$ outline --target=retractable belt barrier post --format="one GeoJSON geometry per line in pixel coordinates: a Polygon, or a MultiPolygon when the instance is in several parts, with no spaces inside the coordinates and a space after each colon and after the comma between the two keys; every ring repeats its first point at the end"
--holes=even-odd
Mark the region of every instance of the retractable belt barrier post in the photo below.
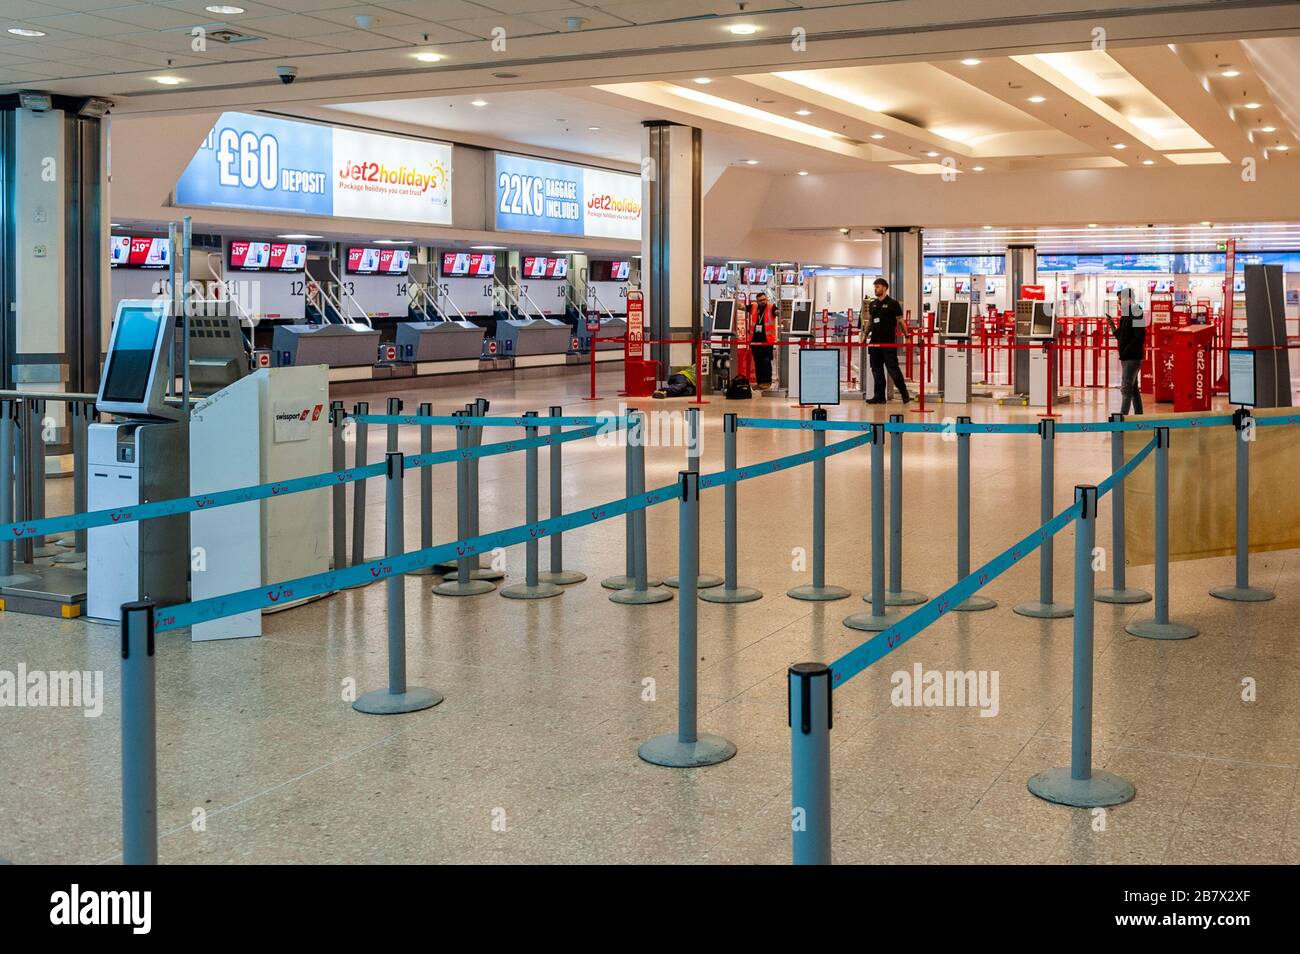
{"type": "Polygon", "coordinates": [[[1097,486],[1081,485],[1075,487],[1076,508],[1075,527],[1073,658],[1071,741],[1071,765],[1066,768],[1051,768],[1028,779],[1029,792],[1052,803],[1076,807],[1101,807],[1122,804],[1131,800],[1135,794],[1134,785],[1119,776],[1092,768],[1093,677],[1094,653],[1094,573],[1092,566],[1098,496],[1097,486]]]}
{"type": "MultiPolygon", "coordinates": [[[[736,754],[736,746],[723,737],[698,733],[698,620],[697,591],[699,532],[699,474],[695,472],[680,472],[678,572],[681,592],[678,609],[678,732],[650,739],[639,747],[638,754],[644,761],[661,766],[686,768],[712,765],[728,760],[736,754]]],[[[617,598],[625,590],[610,595],[617,598]]]]}
{"type": "MultiPolygon", "coordinates": [[[[352,566],[367,561],[364,550],[366,517],[365,516],[367,480],[361,479],[354,482],[353,497],[353,515],[352,566]]],[[[368,424],[364,419],[354,420],[354,467],[359,469],[366,466],[368,458],[368,424]]],[[[354,418],[363,418],[369,412],[369,404],[365,401],[354,404],[353,414],[354,418]]]]}
{"type": "Polygon", "coordinates": [[[155,667],[155,604],[148,601],[125,603],[121,608],[121,782],[123,862],[130,865],[156,864],[158,858],[155,667]]]}
{"type": "Polygon", "coordinates": [[[1240,408],[1232,415],[1236,436],[1236,539],[1235,586],[1210,589],[1210,595],[1224,600],[1248,602],[1261,602],[1271,600],[1276,596],[1272,591],[1250,586],[1249,578],[1249,449],[1254,440],[1255,423],[1248,409],[1240,408]]]}
{"type": "MultiPolygon", "coordinates": [[[[525,582],[501,588],[500,595],[512,599],[541,599],[557,596],[565,591],[555,583],[541,581],[539,577],[539,542],[534,536],[525,543],[526,561],[525,582]]],[[[537,523],[539,518],[538,497],[539,493],[538,464],[538,447],[529,445],[525,452],[525,523],[531,525],[537,523]]],[[[525,427],[525,437],[530,440],[538,437],[538,428],[534,425],[525,427]]],[[[525,417],[538,417],[537,411],[528,411],[525,417]]]]}
{"type": "MultiPolygon", "coordinates": [[[[817,429],[813,431],[814,452],[818,455],[813,460],[812,503],[812,584],[793,587],[786,592],[789,597],[806,601],[831,601],[847,598],[851,592],[844,587],[825,584],[825,474],[826,460],[823,454],[826,444],[826,430],[817,429]]],[[[823,408],[815,408],[812,413],[812,421],[823,422],[827,420],[827,411],[823,408]]]]}
{"type": "MultiPolygon", "coordinates": [[[[903,432],[899,430],[890,434],[889,468],[890,472],[890,501],[889,582],[885,596],[885,604],[891,606],[905,606],[918,605],[928,601],[923,593],[903,589],[902,578],[903,527],[902,506],[903,484],[903,432]]],[[[904,414],[890,414],[889,419],[891,423],[900,424],[904,423],[904,414]]]]}
{"type": "MultiPolygon", "coordinates": [[[[337,569],[347,567],[346,484],[340,483],[331,489],[333,566],[337,569]]],[[[346,415],[342,402],[331,402],[329,417],[331,428],[331,466],[336,472],[346,469],[346,448],[344,438],[346,415]]]]}
{"type": "MultiPolygon", "coordinates": [[[[28,465],[31,508],[30,519],[40,520],[46,516],[45,488],[46,468],[46,444],[43,436],[46,401],[30,398],[27,402],[29,447],[28,465]]],[[[58,551],[48,545],[44,534],[39,534],[32,539],[32,558],[54,557],[58,551]]]]}
{"type": "MultiPolygon", "coordinates": [[[[391,454],[399,450],[399,428],[397,422],[391,421],[386,425],[386,452],[391,454]]],[[[397,397],[388,397],[386,405],[386,414],[391,418],[401,415],[403,408],[403,402],[397,397]]]]}
{"type": "Polygon", "coordinates": [[[804,662],[789,667],[787,712],[791,735],[792,788],[792,860],[795,865],[831,864],[831,801],[830,734],[833,722],[833,700],[830,668],[822,662],[804,662]]]}
{"type": "MultiPolygon", "coordinates": [[[[477,563],[477,556],[462,555],[456,561],[455,579],[445,579],[433,587],[432,593],[447,596],[465,596],[478,595],[492,591],[495,587],[491,581],[472,578],[472,566],[477,563]]],[[[470,499],[469,488],[470,480],[469,459],[463,455],[456,461],[457,509],[457,535],[459,540],[465,540],[473,536],[470,530],[470,499]]],[[[471,427],[465,424],[455,424],[457,450],[463,452],[469,448],[471,427]]],[[[460,418],[470,417],[470,411],[453,411],[453,416],[460,418]]]]}
{"type": "MultiPolygon", "coordinates": [[[[443,696],[435,690],[407,685],[406,654],[405,576],[390,569],[386,580],[386,596],[388,651],[388,689],[370,691],[358,697],[353,703],[353,708],[362,713],[383,715],[407,713],[427,709],[443,701],[443,696]]],[[[385,535],[386,556],[391,559],[404,553],[404,455],[400,452],[386,452],[385,535]]]]}
{"type": "MultiPolygon", "coordinates": [[[[480,490],[479,459],[476,455],[469,460],[469,523],[471,536],[478,536],[480,532],[480,490]]],[[[477,580],[496,581],[503,579],[506,573],[494,569],[483,567],[479,556],[474,556],[471,562],[471,577],[477,580]]],[[[466,406],[466,413],[472,417],[485,417],[489,408],[489,402],[483,398],[477,398],[466,406]]],[[[485,428],[481,427],[471,427],[468,435],[469,447],[477,449],[482,446],[485,428]]]]}
{"type": "Polygon", "coordinates": [[[852,614],[844,619],[844,625],[850,628],[870,632],[878,632],[888,628],[899,619],[899,614],[887,608],[885,598],[885,578],[884,503],[884,424],[874,423],[871,427],[871,509],[870,524],[871,574],[871,591],[863,599],[872,605],[869,613],[852,614]]]}
{"type": "MultiPolygon", "coordinates": [[[[0,402],[0,523],[11,523],[14,519],[14,511],[16,482],[16,441],[15,402],[3,398],[0,402]]],[[[19,545],[6,533],[0,540],[0,585],[10,585],[27,581],[30,577],[14,574],[15,549],[19,545]]]]}
{"type": "MultiPolygon", "coordinates": [[[[20,399],[13,402],[13,475],[14,497],[14,520],[25,521],[33,519],[30,507],[28,462],[30,454],[28,433],[29,425],[25,401],[20,399]]],[[[25,535],[18,538],[15,543],[15,563],[32,563],[33,538],[25,535]]]]}
{"type": "MultiPolygon", "coordinates": [[[[1133,604],[1151,601],[1151,594],[1143,590],[1127,587],[1126,576],[1125,527],[1125,481],[1117,481],[1111,492],[1110,504],[1112,524],[1111,559],[1112,587],[1096,590],[1095,599],[1099,602],[1110,604],[1133,604]]],[[[1118,471],[1124,465],[1124,431],[1114,429],[1111,433],[1111,471],[1118,471]]],[[[1114,424],[1124,423],[1124,414],[1114,413],[1107,419],[1114,424]]]]}
{"type": "MultiPolygon", "coordinates": [[[[700,411],[697,406],[685,409],[687,456],[687,471],[700,473],[700,454],[701,438],[700,411]]],[[[723,578],[710,574],[700,573],[697,580],[697,587],[701,589],[721,587],[724,583],[723,578]]],[[[679,584],[676,574],[664,578],[664,585],[671,588],[677,588],[679,584]]],[[[697,375],[697,381],[701,380],[697,375]]]]}
{"type": "Polygon", "coordinates": [[[1198,630],[1189,624],[1169,620],[1169,582],[1168,473],[1169,469],[1168,456],[1170,428],[1157,426],[1156,432],[1154,504],[1154,615],[1152,619],[1136,620],[1126,625],[1126,631],[1133,636],[1154,639],[1186,639],[1198,636],[1198,630]]]}
{"type": "MultiPolygon", "coordinates": [[[[659,589],[663,580],[649,578],[647,562],[648,556],[646,511],[642,508],[632,513],[634,571],[632,585],[611,593],[609,599],[613,602],[630,605],[650,604],[672,600],[671,590],[659,589]]],[[[646,493],[645,466],[645,414],[637,411],[628,426],[628,439],[631,443],[633,484],[632,497],[646,493]]],[[[698,574],[698,561],[691,571],[698,574]]],[[[696,597],[692,592],[691,599],[696,597]]]]}
{"type": "MultiPolygon", "coordinates": [[[[586,573],[563,569],[563,534],[558,532],[550,536],[550,570],[540,575],[542,581],[562,585],[570,585],[587,580],[586,573]]],[[[548,448],[550,517],[554,518],[563,515],[563,479],[562,446],[558,441],[548,448]]],[[[563,415],[563,406],[550,406],[549,413],[550,417],[557,418],[563,415]]],[[[550,436],[557,438],[562,434],[561,425],[553,425],[550,429],[550,436]]]]}
{"type": "MultiPolygon", "coordinates": [[[[419,469],[420,527],[420,544],[422,550],[433,547],[433,475],[431,467],[426,466],[419,469]]],[[[421,426],[419,438],[420,456],[432,454],[432,428],[421,426]]],[[[425,402],[419,405],[418,414],[422,417],[432,416],[432,403],[425,402]]],[[[411,575],[433,575],[437,570],[431,565],[412,571],[411,575]]]]}
{"type": "MultiPolygon", "coordinates": [[[[958,426],[956,437],[957,443],[957,576],[958,582],[970,575],[970,433],[963,428],[971,424],[970,416],[960,416],[956,419],[958,426]]],[[[969,612],[990,610],[998,606],[994,600],[976,593],[951,608],[956,612],[969,612]]]]}
{"type": "MultiPolygon", "coordinates": [[[[1038,600],[1019,604],[1012,608],[1015,613],[1032,618],[1056,619],[1069,617],[1074,611],[1070,606],[1056,603],[1053,596],[1053,539],[1047,538],[1039,550],[1040,572],[1040,591],[1038,600]]],[[[1054,445],[1057,422],[1051,417],[1041,417],[1038,423],[1038,432],[1041,439],[1040,492],[1040,522],[1047,523],[1053,515],[1054,463],[1054,445]]]]}
{"type": "MultiPolygon", "coordinates": [[[[721,587],[708,589],[700,594],[700,599],[714,603],[739,603],[759,600],[763,594],[755,588],[739,585],[737,565],[738,559],[738,511],[737,486],[735,482],[729,482],[724,488],[724,537],[725,579],[721,587]]],[[[738,416],[733,413],[725,413],[723,419],[724,449],[724,471],[731,472],[737,468],[737,448],[738,416]]],[[[824,431],[822,438],[824,444],[824,431]]]]}
{"type": "MultiPolygon", "coordinates": [[[[624,516],[625,542],[625,573],[620,576],[611,576],[601,581],[601,586],[608,589],[620,590],[634,585],[636,576],[635,547],[636,538],[634,514],[630,511],[624,516]]],[[[641,412],[631,410],[628,416],[628,420],[623,432],[624,446],[625,481],[625,498],[632,498],[635,494],[635,453],[633,438],[641,412]]]]}
{"type": "MultiPolygon", "coordinates": [[[[73,464],[73,513],[84,513],[87,509],[87,474],[88,428],[95,411],[93,403],[82,401],[70,401],[67,406],[70,417],[73,464]]],[[[73,535],[71,551],[57,556],[54,562],[61,564],[84,563],[86,559],[87,530],[76,530],[73,535]]]]}

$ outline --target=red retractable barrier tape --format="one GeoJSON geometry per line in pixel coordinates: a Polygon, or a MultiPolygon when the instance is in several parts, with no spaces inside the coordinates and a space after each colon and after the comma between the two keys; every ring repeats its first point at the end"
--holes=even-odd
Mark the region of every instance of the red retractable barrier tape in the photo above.
{"type": "Polygon", "coordinates": [[[1213,387],[1210,358],[1214,340],[1214,327],[1206,325],[1189,325],[1175,329],[1170,335],[1173,354],[1173,399],[1175,412],[1196,411],[1206,411],[1210,410],[1213,387]]]}

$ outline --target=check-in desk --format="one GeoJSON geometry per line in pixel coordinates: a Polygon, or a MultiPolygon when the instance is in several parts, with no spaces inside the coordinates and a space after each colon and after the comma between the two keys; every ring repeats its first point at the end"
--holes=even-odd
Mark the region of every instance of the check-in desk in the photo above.
{"type": "Polygon", "coordinates": [[[447,321],[400,322],[395,329],[399,360],[415,364],[417,374],[449,373],[478,370],[483,348],[485,328],[470,321],[451,320],[447,321]]]}
{"type": "Polygon", "coordinates": [[[327,365],[330,369],[330,381],[365,380],[371,378],[378,356],[381,332],[360,323],[316,325],[299,324],[276,326],[273,340],[273,356],[275,366],[327,365]]]}
{"type": "Polygon", "coordinates": [[[532,367],[565,363],[565,357],[569,351],[573,329],[566,322],[555,319],[505,319],[497,321],[496,336],[499,356],[514,359],[515,367],[532,367]]]}

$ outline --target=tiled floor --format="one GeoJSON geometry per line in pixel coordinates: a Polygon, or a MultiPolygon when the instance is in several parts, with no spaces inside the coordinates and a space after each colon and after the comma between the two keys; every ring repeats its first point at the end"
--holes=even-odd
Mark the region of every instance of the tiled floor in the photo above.
{"type": "MultiPolygon", "coordinates": [[[[441,689],[447,701],[433,710],[399,717],[361,716],[344,699],[345,680],[370,690],[387,679],[383,587],[352,591],[267,619],[264,639],[193,645],[183,633],[162,636],[158,659],[160,852],[165,862],[781,862],[789,859],[789,737],[785,714],[785,668],[798,660],[832,660],[864,638],[840,625],[868,587],[866,448],[828,462],[828,581],[854,588],[852,600],[810,605],[783,596],[808,573],[792,570],[793,548],[810,546],[808,468],[741,485],[741,582],[764,590],[762,601],[734,606],[700,605],[700,726],[733,739],[740,753],[727,764],[683,772],[640,763],[637,744],[675,726],[677,602],[631,608],[610,603],[597,580],[622,571],[623,522],[609,521],[565,537],[566,564],[593,577],[550,601],[435,597],[428,577],[407,578],[409,681],[441,689]]],[[[1232,578],[1229,558],[1174,564],[1173,615],[1195,621],[1202,635],[1186,642],[1147,642],[1124,634],[1123,623],[1151,608],[1096,606],[1095,764],[1133,780],[1138,798],[1101,816],[1042,803],[1025,790],[1030,774],[1068,761],[1072,623],[1016,617],[1009,606],[1037,593],[1037,562],[1032,558],[989,586],[997,611],[945,618],[837,692],[833,746],[835,855],[839,862],[1300,862],[1300,679],[1296,552],[1257,555],[1253,580],[1279,592],[1272,604],[1227,604],[1205,593],[1232,578]],[[891,674],[918,663],[928,670],[995,670],[999,676],[999,714],[985,719],[974,709],[891,706],[891,674]],[[1256,681],[1257,701],[1241,701],[1245,679],[1256,681]]],[[[74,709],[0,709],[0,856],[16,862],[114,862],[120,851],[117,633],[107,626],[0,615],[0,669],[103,669],[107,693],[104,714],[90,720],[74,709]]],[[[905,585],[934,594],[954,579],[953,445],[928,436],[906,438],[905,585]]],[[[1038,441],[1023,437],[988,437],[973,443],[974,560],[986,559],[1038,524],[1038,441]]],[[[569,509],[623,495],[622,451],[586,442],[565,446],[565,504],[569,509]]],[[[573,414],[616,406],[581,402],[585,376],[483,388],[495,412],[563,405],[573,414]]],[[[517,455],[482,462],[483,529],[522,523],[522,458],[517,455]]],[[[1062,436],[1057,465],[1057,503],[1067,503],[1073,483],[1100,480],[1109,470],[1107,437],[1062,436]]],[[[676,571],[676,504],[664,504],[648,514],[652,573],[676,571]]],[[[767,459],[811,445],[795,431],[743,431],[741,462],[767,459]]],[[[712,490],[703,499],[702,569],[722,571],[721,494],[712,490]]],[[[721,468],[721,414],[742,409],[717,397],[705,409],[704,470],[721,468]]],[[[453,473],[436,471],[436,537],[454,537],[453,473]]],[[[650,448],[648,486],[668,484],[684,463],[681,447],[650,448]]],[[[1069,531],[1057,541],[1057,597],[1069,599],[1072,563],[1069,531]]],[[[401,396],[448,412],[468,395],[444,389],[401,396]]],[[[1033,420],[1031,410],[976,404],[976,420],[1033,420]]],[[[383,494],[370,494],[369,552],[381,550],[383,494]]],[[[795,415],[785,401],[767,397],[742,408],[746,414],[795,415]]],[[[1063,409],[1066,418],[1101,418],[1106,410],[1095,396],[1063,409]]],[[[896,410],[851,404],[831,413],[857,417],[896,410]]],[[[407,513],[412,541],[419,523],[413,480],[407,513]]],[[[509,575],[522,576],[523,552],[508,553],[509,575]]],[[[1133,568],[1129,580],[1150,587],[1150,568],[1133,568]]],[[[1109,543],[1108,509],[1104,505],[1098,543],[1109,543]]],[[[414,431],[403,434],[403,449],[417,449],[414,431]]]]}

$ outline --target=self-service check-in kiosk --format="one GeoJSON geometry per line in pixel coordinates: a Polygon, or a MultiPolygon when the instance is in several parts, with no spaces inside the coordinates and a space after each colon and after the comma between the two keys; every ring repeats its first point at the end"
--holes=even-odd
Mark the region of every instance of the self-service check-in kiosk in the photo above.
{"type": "MultiPolygon", "coordinates": [[[[166,300],[125,300],[118,303],[96,405],[98,411],[119,419],[90,425],[87,454],[87,506],[90,511],[131,507],[150,502],[187,496],[189,487],[188,424],[181,410],[165,400],[171,369],[169,358],[173,340],[174,316],[166,300]]],[[[163,607],[185,602],[188,598],[189,538],[187,516],[182,515],[90,528],[87,541],[87,616],[118,621],[123,603],[148,599],[163,607]]]]}
{"type": "Polygon", "coordinates": [[[940,366],[940,386],[943,396],[944,403],[965,404],[970,402],[971,380],[971,362],[970,339],[971,329],[969,300],[941,302],[941,341],[946,347],[942,348],[943,357],[940,366]]]}
{"type": "Polygon", "coordinates": [[[735,300],[730,298],[717,298],[711,302],[705,334],[709,342],[708,349],[710,357],[709,367],[706,371],[712,383],[711,391],[721,391],[730,375],[735,332],[734,324],[735,310],[735,300]]]}
{"type": "Polygon", "coordinates": [[[1041,301],[1022,301],[1017,303],[1017,331],[1019,332],[1020,306],[1028,306],[1029,320],[1027,340],[1036,347],[1028,348],[1029,406],[1044,407],[1048,404],[1049,388],[1055,402],[1054,360],[1051,350],[1056,340],[1056,320],[1054,303],[1041,301]]]}
{"type": "Polygon", "coordinates": [[[784,350],[789,358],[788,395],[803,404],[801,396],[801,361],[805,342],[813,337],[813,313],[811,300],[802,299],[792,301],[790,322],[787,337],[796,344],[784,350]]]}

